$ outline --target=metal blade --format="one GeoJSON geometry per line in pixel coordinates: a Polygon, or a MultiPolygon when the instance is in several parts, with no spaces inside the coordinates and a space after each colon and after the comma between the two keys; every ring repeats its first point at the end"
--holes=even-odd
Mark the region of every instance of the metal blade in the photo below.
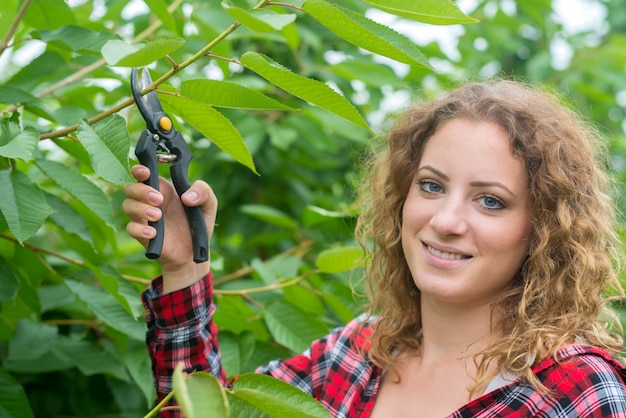
{"type": "MultiPolygon", "coordinates": [[[[160,112],[164,112],[157,95],[155,91],[150,91],[149,93],[145,94],[142,98],[144,102],[154,113],[160,112]]],[[[142,89],[143,89],[153,83],[148,69],[143,67],[141,78],[142,89]]]]}

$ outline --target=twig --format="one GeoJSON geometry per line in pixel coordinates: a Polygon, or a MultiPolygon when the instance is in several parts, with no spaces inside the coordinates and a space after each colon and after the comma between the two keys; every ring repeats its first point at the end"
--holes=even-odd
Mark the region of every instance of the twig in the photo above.
{"type": "MultiPolygon", "coordinates": [[[[75,259],[64,255],[60,253],[37,246],[36,245],[24,242],[22,245],[36,252],[39,252],[51,255],[78,266],[84,266],[84,263],[80,260],[75,259]]],[[[15,238],[4,233],[0,233],[0,238],[2,238],[13,242],[19,245],[19,241],[15,238]]]]}
{"type": "MultiPolygon", "coordinates": [[[[218,286],[227,282],[235,280],[253,272],[255,270],[251,267],[244,267],[239,269],[232,273],[223,276],[218,279],[213,280],[214,286],[218,286]]],[[[282,252],[275,256],[274,258],[278,258],[286,256],[292,254],[299,254],[304,253],[315,243],[311,240],[307,240],[302,242],[296,246],[282,252]]]]}
{"type": "Polygon", "coordinates": [[[292,279],[284,281],[279,281],[270,285],[259,287],[246,289],[236,290],[214,289],[214,295],[239,295],[244,296],[256,293],[260,293],[285,288],[291,286],[296,285],[312,275],[320,273],[320,269],[316,269],[307,272],[302,275],[292,279]]]}
{"type": "Polygon", "coordinates": [[[8,46],[9,42],[15,33],[20,22],[24,16],[32,0],[25,0],[22,4],[15,18],[9,28],[5,36],[0,43],[0,57],[8,46]]]}

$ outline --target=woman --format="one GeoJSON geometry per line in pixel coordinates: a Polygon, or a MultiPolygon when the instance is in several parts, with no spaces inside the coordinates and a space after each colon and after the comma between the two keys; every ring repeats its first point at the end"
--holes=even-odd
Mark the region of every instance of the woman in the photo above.
{"type": "MultiPolygon", "coordinates": [[[[615,268],[621,255],[613,211],[600,136],[551,96],[510,81],[466,84],[445,97],[408,110],[391,130],[382,149],[374,155],[367,168],[370,175],[362,194],[363,211],[356,232],[370,262],[365,276],[369,289],[371,315],[360,317],[313,344],[308,351],[291,359],[275,361],[257,370],[293,384],[318,399],[335,417],[468,417],[523,416],[560,417],[626,417],[626,370],[615,358],[622,349],[622,337],[610,329],[618,324],[609,310],[607,292],[622,296],[615,268]]],[[[189,370],[208,370],[226,382],[220,363],[216,329],[212,321],[211,277],[208,264],[194,265],[187,230],[167,223],[166,241],[160,261],[163,273],[143,295],[148,313],[148,339],[160,396],[169,391],[171,369],[182,360],[189,370]]],[[[131,219],[127,232],[144,244],[155,232],[146,223],[161,216],[156,206],[163,202],[167,219],[185,219],[171,185],[162,183],[162,195],[140,182],[149,177],[146,167],[136,166],[132,171],[138,182],[127,186],[124,209],[131,219]]],[[[218,204],[207,183],[197,181],[182,199],[185,204],[202,206],[211,229],[218,204]]]]}

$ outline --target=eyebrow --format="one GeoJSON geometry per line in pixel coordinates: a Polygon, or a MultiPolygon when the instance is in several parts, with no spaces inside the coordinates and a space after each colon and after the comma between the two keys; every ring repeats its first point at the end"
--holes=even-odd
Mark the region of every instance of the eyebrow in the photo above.
{"type": "MultiPolygon", "coordinates": [[[[504,190],[513,196],[516,195],[510,189],[500,182],[494,181],[476,181],[469,184],[473,187],[498,187],[504,190]]],[[[422,170],[427,170],[442,178],[442,179],[449,182],[449,177],[440,171],[431,166],[427,165],[418,168],[418,172],[422,170]]]]}

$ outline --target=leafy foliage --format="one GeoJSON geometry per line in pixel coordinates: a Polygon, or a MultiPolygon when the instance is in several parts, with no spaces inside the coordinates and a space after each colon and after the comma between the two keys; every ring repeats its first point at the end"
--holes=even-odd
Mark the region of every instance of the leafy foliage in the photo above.
{"type": "Polygon", "coordinates": [[[303,350],[309,342],[362,312],[351,291],[351,277],[358,277],[360,251],[351,238],[357,210],[352,204],[359,160],[367,153],[371,137],[385,127],[381,121],[408,104],[407,95],[430,96],[462,80],[499,75],[514,75],[549,84],[568,95],[581,113],[603,126],[609,138],[616,176],[626,182],[624,43],[626,13],[618,0],[603,1],[611,31],[566,32],[563,22],[552,22],[551,2],[478,2],[469,17],[450,1],[302,0],[287,3],[266,1],[145,0],[145,4],[127,1],[4,0],[0,5],[0,107],[0,214],[0,415],[9,417],[86,416],[142,416],[156,412],[149,360],[143,341],[145,329],[140,293],[158,272],[155,263],[145,258],[143,248],[125,234],[121,186],[130,180],[133,144],[145,124],[134,106],[128,81],[131,66],[148,66],[155,81],[151,86],[195,153],[189,177],[207,179],[220,199],[218,223],[211,245],[217,313],[224,364],[229,376],[242,375],[230,392],[206,375],[177,373],[174,394],[188,416],[199,416],[209,402],[225,416],[324,416],[319,406],[279,382],[250,374],[259,364],[303,350]],[[446,33],[462,32],[456,51],[445,50],[425,36],[437,25],[459,24],[446,33]],[[572,58],[565,64],[552,61],[555,41],[572,47],[572,58]],[[413,21],[408,32],[401,30],[409,18],[413,21]]]}

